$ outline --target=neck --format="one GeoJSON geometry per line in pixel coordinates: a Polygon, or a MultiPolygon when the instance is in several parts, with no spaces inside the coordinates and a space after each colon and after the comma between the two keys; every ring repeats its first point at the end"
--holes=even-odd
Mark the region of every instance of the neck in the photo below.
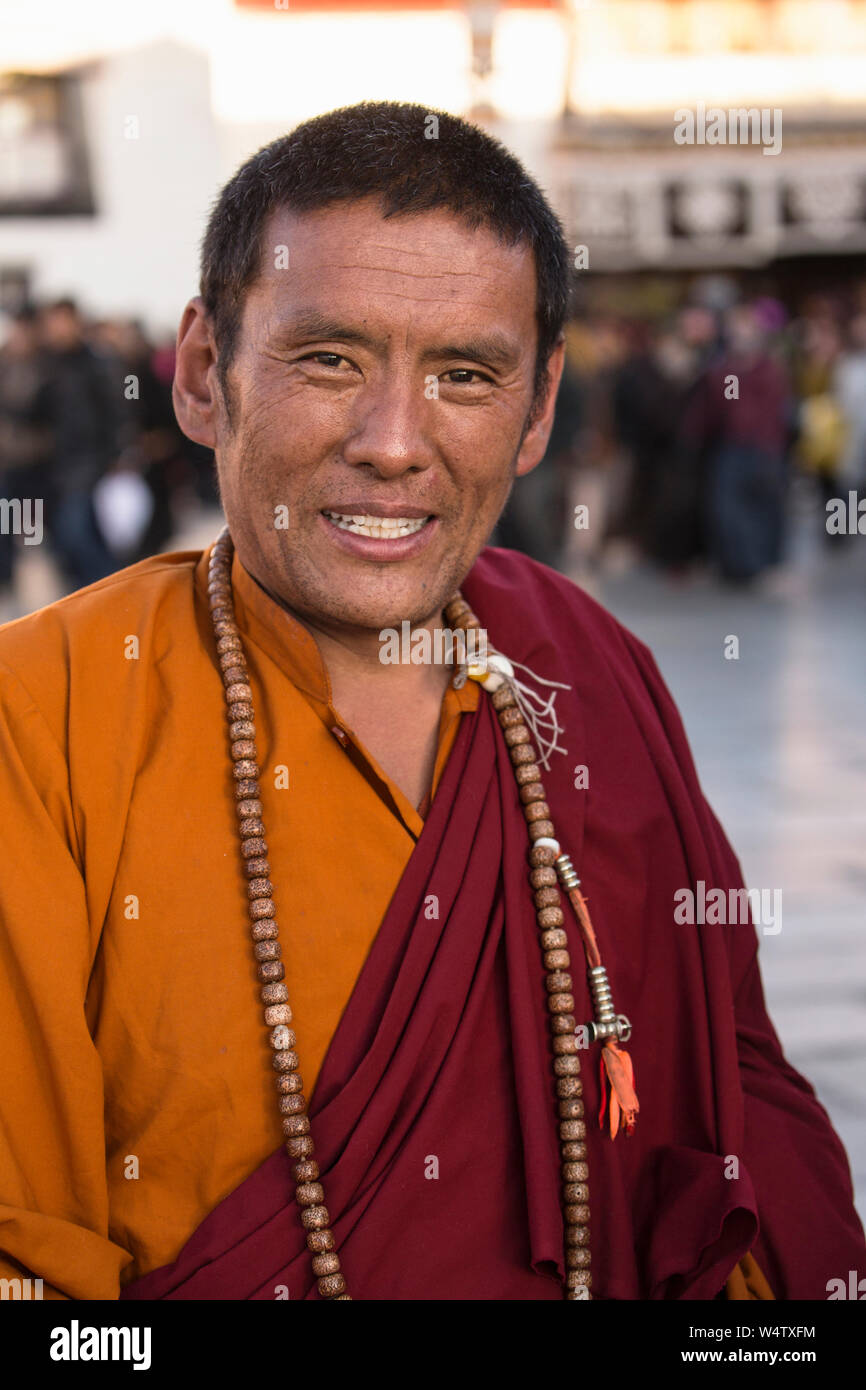
{"type": "MultiPolygon", "coordinates": [[[[383,645],[378,630],[351,629],[342,630],[326,626],[298,612],[253,575],[259,587],[314,637],[326,667],[336,702],[341,691],[345,700],[352,691],[356,699],[361,692],[368,692],[378,699],[416,700],[434,697],[440,701],[449,682],[456,673],[455,665],[441,662],[383,661],[383,645]]],[[[429,651],[437,652],[433,634],[444,626],[443,613],[437,612],[424,621],[412,625],[412,634],[426,632],[430,634],[429,651]]]]}

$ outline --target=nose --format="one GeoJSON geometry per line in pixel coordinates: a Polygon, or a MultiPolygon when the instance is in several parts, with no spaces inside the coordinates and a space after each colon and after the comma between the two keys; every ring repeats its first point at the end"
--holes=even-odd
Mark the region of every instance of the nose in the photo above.
{"type": "Polygon", "coordinates": [[[351,426],[343,447],[344,458],[351,466],[370,466],[382,477],[399,476],[405,472],[426,470],[434,461],[435,453],[430,434],[430,410],[438,405],[438,400],[425,397],[425,380],[418,381],[413,374],[391,370],[375,381],[368,382],[356,400],[351,426]]]}

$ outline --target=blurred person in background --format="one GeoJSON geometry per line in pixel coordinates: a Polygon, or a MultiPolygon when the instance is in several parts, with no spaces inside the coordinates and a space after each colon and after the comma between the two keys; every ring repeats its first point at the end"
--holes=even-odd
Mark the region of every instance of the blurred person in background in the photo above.
{"type": "Polygon", "coordinates": [[[796,326],[793,359],[793,375],[799,402],[797,417],[798,434],[795,449],[795,461],[816,484],[821,502],[819,521],[825,540],[829,545],[836,539],[825,530],[826,503],[840,493],[839,473],[847,448],[848,428],[840,399],[836,393],[838,365],[841,359],[842,337],[832,306],[821,300],[813,302],[803,320],[796,326]]]}
{"type": "MultiPolygon", "coordinates": [[[[43,378],[39,349],[37,311],[29,306],[14,315],[0,354],[0,494],[5,499],[22,498],[45,499],[45,467],[50,438],[46,429],[40,426],[36,418],[36,405],[43,378]]],[[[0,532],[0,600],[5,604],[10,597],[13,584],[15,543],[13,535],[0,532]]]]}
{"type": "Polygon", "coordinates": [[[849,324],[845,349],[840,355],[834,374],[834,389],[846,428],[845,445],[838,465],[838,481],[842,491],[849,489],[860,490],[866,487],[866,313],[859,313],[849,324]]]}
{"type": "Polygon", "coordinates": [[[40,425],[51,432],[52,442],[47,478],[45,522],[56,558],[71,589],[81,588],[112,573],[117,565],[95,516],[92,490],[113,464],[120,450],[124,426],[123,399],[109,361],[94,350],[86,340],[84,322],[74,299],[62,298],[44,308],[39,319],[44,358],[44,378],[37,401],[36,416],[40,425]]]}
{"type": "Polygon", "coordinates": [[[116,469],[139,475],[147,490],[149,504],[142,516],[142,524],[118,558],[123,564],[131,564],[163,549],[174,531],[172,496],[177,483],[176,463],[182,437],[177,426],[171,399],[171,382],[162,381],[152,366],[154,350],[138,321],[127,319],[107,319],[96,326],[94,339],[116,367],[116,393],[124,408],[123,448],[117,459],[116,469]]]}
{"type": "Polygon", "coordinates": [[[583,416],[582,390],[576,374],[566,363],[557,395],[554,422],[544,459],[533,472],[516,480],[504,512],[498,521],[493,543],[517,550],[554,568],[562,568],[567,528],[568,486],[574,459],[574,450],[583,416]]]}
{"type": "Polygon", "coordinates": [[[787,478],[787,453],[790,413],[790,391],[785,370],[768,349],[768,327],[756,304],[746,302],[729,310],[725,324],[726,349],[721,358],[706,369],[697,387],[684,424],[684,437],[694,448],[707,448],[708,474],[705,517],[710,553],[723,579],[732,583],[748,582],[781,562],[787,478]]]}

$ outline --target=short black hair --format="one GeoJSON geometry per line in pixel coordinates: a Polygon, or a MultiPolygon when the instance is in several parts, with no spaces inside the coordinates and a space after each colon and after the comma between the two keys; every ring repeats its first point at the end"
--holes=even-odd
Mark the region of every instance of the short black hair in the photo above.
{"type": "Polygon", "coordinates": [[[268,216],[281,207],[300,212],[317,210],[337,202],[378,196],[384,217],[440,210],[450,211],[473,229],[484,226],[509,245],[526,244],[534,254],[537,282],[536,316],[538,335],[534,380],[533,410],[542,403],[549,357],[561,334],[569,307],[570,259],[562,224],[537,185],[514,155],[482,129],[452,114],[410,103],[363,102],[310,119],[251,155],[223,188],[212,209],[202,244],[200,291],[218,349],[218,374],[223,387],[237,346],[244,293],[258,276],[262,261],[262,237],[268,216]]]}

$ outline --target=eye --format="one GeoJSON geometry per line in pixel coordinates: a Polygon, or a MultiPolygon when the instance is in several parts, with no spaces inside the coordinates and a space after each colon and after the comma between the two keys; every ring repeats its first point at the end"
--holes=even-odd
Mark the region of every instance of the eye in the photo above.
{"type": "Polygon", "coordinates": [[[299,360],[307,361],[314,360],[327,367],[336,368],[338,364],[347,360],[339,354],[331,352],[319,352],[309,354],[299,360]]]}
{"type": "Polygon", "coordinates": [[[469,378],[474,378],[481,382],[491,383],[492,379],[487,375],[474,369],[454,369],[444,374],[452,380],[452,384],[462,385],[465,384],[474,384],[469,378]]]}

